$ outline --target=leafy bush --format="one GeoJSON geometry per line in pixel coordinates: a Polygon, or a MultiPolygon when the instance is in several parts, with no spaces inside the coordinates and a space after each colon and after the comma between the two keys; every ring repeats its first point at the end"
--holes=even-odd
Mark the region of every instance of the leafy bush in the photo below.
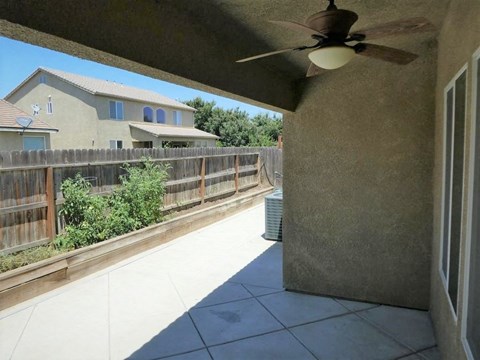
{"type": "Polygon", "coordinates": [[[125,166],[126,174],[120,177],[121,185],[109,196],[90,196],[91,184],[77,174],[75,178],[65,180],[62,184],[61,189],[65,199],[64,207],[59,212],[64,216],[66,223],[65,232],[57,237],[55,241],[56,246],[63,249],[71,249],[86,246],[94,243],[157,223],[163,220],[161,210],[166,187],[167,174],[166,167],[153,164],[150,159],[143,159],[140,167],[133,167],[127,164],[125,166]]]}

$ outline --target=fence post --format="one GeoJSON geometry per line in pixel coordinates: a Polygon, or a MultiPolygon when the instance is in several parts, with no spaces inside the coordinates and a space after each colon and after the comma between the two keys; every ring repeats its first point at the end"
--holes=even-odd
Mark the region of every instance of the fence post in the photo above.
{"type": "Polygon", "coordinates": [[[200,192],[201,203],[203,204],[204,203],[205,195],[205,180],[206,162],[206,158],[202,156],[201,171],[200,192]]]}
{"type": "Polygon", "coordinates": [[[257,175],[257,184],[259,185],[261,183],[260,172],[260,154],[257,154],[257,161],[256,165],[257,175]]]}
{"type": "Polygon", "coordinates": [[[235,157],[235,193],[238,193],[239,189],[239,154],[236,154],[235,157]]]}
{"type": "Polygon", "coordinates": [[[56,221],[55,216],[55,192],[54,187],[53,168],[48,166],[45,170],[45,189],[47,206],[46,223],[46,230],[47,236],[50,240],[54,240],[56,234],[55,225],[56,221]]]}

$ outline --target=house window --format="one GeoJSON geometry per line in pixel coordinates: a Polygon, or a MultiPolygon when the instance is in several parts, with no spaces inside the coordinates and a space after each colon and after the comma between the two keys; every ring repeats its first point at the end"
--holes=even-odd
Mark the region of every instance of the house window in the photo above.
{"type": "Polygon", "coordinates": [[[457,313],[460,248],[462,217],[463,194],[464,158],[466,107],[466,70],[462,70],[446,88],[445,97],[445,135],[444,144],[445,152],[443,202],[441,250],[441,271],[446,289],[452,306],[453,312],[457,313]]]}
{"type": "Polygon", "coordinates": [[[124,115],[123,102],[119,101],[109,101],[109,105],[110,119],[122,120],[124,119],[124,115]]]}
{"type": "Polygon", "coordinates": [[[153,121],[153,112],[152,108],[148,107],[144,107],[143,112],[143,118],[144,122],[148,122],[152,123],[153,121]]]}
{"type": "Polygon", "coordinates": [[[48,100],[46,108],[47,106],[47,114],[53,114],[53,104],[51,99],[51,95],[50,97],[49,95],[48,100]]]}
{"type": "Polygon", "coordinates": [[[123,147],[123,141],[121,140],[110,140],[110,149],[122,149],[123,147]]]}
{"type": "Polygon", "coordinates": [[[163,109],[159,108],[156,111],[156,117],[157,123],[165,124],[165,111],[163,109]]]}
{"type": "Polygon", "coordinates": [[[469,195],[469,219],[466,248],[465,285],[465,294],[464,319],[462,331],[462,336],[464,343],[466,349],[472,359],[480,359],[480,262],[480,108],[480,48],[474,56],[473,63],[473,73],[474,73],[472,90],[473,94],[472,99],[473,103],[472,120],[473,118],[472,135],[472,140],[471,153],[472,159],[470,171],[471,171],[469,195]]]}
{"type": "Polygon", "coordinates": [[[45,84],[47,83],[46,76],[47,75],[40,75],[39,78],[39,84],[45,84]]]}
{"type": "Polygon", "coordinates": [[[26,150],[45,150],[46,146],[45,145],[45,137],[43,136],[23,136],[23,149],[26,150]]]}
{"type": "Polygon", "coordinates": [[[181,126],[182,124],[182,115],[181,111],[177,110],[175,111],[173,111],[173,121],[176,126],[181,126]]]}

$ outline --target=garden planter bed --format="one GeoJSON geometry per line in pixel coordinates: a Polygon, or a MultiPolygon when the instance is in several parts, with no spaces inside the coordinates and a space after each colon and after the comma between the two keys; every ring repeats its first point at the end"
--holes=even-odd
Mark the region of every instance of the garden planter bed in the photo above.
{"type": "Polygon", "coordinates": [[[225,218],[233,214],[263,202],[264,196],[273,189],[267,188],[203,209],[187,213],[161,223],[98,243],[90,246],[75,250],[29,265],[0,274],[0,310],[7,308],[105,268],[127,258],[170,241],[176,238],[225,218]]]}

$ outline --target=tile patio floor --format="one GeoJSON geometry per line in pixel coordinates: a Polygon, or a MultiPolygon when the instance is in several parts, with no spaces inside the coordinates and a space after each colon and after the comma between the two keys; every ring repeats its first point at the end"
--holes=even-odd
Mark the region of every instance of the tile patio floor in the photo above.
{"type": "Polygon", "coordinates": [[[160,359],[309,359],[439,359],[428,313],[419,311],[285,292],[282,288],[281,258],[282,244],[263,239],[264,225],[264,206],[259,206],[166,244],[64,287],[0,312],[0,359],[160,359]]]}

